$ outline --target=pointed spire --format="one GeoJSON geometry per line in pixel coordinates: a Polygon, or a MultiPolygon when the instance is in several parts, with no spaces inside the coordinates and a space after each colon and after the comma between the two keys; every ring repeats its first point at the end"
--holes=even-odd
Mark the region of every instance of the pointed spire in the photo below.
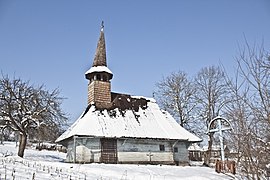
{"type": "Polygon", "coordinates": [[[101,28],[99,40],[98,42],[96,51],[95,56],[92,67],[101,66],[107,66],[106,57],[106,49],[105,44],[104,27],[104,23],[102,20],[101,27],[101,28]]]}

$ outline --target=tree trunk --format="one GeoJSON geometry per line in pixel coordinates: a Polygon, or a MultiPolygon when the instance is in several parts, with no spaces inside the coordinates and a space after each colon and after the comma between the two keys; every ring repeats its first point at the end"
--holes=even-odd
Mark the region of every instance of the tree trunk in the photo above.
{"type": "Polygon", "coordinates": [[[23,157],[24,155],[24,151],[26,146],[27,140],[27,135],[24,133],[20,133],[19,136],[19,146],[18,155],[19,157],[23,157]]]}
{"type": "Polygon", "coordinates": [[[210,133],[209,136],[208,146],[208,150],[206,151],[206,155],[204,159],[204,164],[208,166],[210,166],[211,153],[212,149],[213,139],[213,134],[210,133]]]}

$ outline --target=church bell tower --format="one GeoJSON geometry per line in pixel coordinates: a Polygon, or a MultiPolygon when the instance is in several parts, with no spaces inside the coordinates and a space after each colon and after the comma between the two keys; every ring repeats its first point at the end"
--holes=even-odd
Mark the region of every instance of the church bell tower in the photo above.
{"type": "Polygon", "coordinates": [[[110,80],[112,79],[113,75],[112,73],[107,66],[106,57],[105,37],[104,34],[104,24],[102,20],[102,22],[101,29],[96,51],[93,63],[91,68],[85,73],[85,77],[89,80],[88,87],[88,105],[90,104],[94,104],[98,108],[109,108],[111,105],[111,84],[110,80]]]}

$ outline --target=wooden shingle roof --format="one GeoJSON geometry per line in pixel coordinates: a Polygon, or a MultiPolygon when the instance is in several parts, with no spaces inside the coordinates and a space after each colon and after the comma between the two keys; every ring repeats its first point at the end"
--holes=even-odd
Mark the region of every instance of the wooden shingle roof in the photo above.
{"type": "Polygon", "coordinates": [[[92,67],[103,66],[107,66],[106,57],[106,47],[105,43],[104,26],[102,21],[102,24],[100,34],[99,40],[98,42],[96,51],[92,67]]]}

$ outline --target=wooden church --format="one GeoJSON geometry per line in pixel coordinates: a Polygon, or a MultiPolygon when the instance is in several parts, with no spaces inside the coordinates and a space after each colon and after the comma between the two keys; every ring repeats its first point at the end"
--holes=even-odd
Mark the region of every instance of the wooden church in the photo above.
{"type": "Polygon", "coordinates": [[[85,73],[85,77],[89,80],[88,87],[88,105],[81,115],[56,141],[67,148],[67,153],[66,162],[85,163],[121,163],[156,164],[187,164],[189,160],[188,155],[188,146],[192,143],[201,141],[201,139],[181,127],[168,112],[161,110],[154,99],[131,95],[111,92],[111,84],[110,80],[113,78],[113,74],[107,66],[104,30],[103,24],[102,26],[92,67],[85,73]]]}

